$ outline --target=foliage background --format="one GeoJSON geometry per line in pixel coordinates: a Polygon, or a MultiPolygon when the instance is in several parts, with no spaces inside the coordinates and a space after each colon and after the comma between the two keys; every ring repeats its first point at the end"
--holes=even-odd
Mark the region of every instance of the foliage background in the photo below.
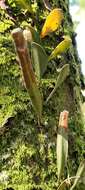
{"type": "MultiPolygon", "coordinates": [[[[73,45],[70,50],[66,53],[62,59],[57,59],[48,65],[48,69],[44,77],[42,84],[44,96],[44,100],[48,96],[49,92],[53,89],[56,76],[55,68],[63,65],[63,63],[69,63],[70,65],[71,72],[70,76],[63,84],[55,94],[53,98],[48,105],[44,105],[43,118],[43,125],[41,129],[37,126],[37,121],[28,93],[25,88],[22,79],[22,75],[21,70],[16,60],[16,56],[14,46],[11,35],[11,31],[16,27],[20,27],[23,29],[29,24],[33,25],[40,33],[43,23],[44,19],[48,13],[41,1],[32,1],[32,6],[36,16],[36,20],[34,20],[29,13],[24,10],[13,0],[8,0],[7,2],[10,8],[8,12],[0,9],[0,14],[1,18],[0,23],[0,188],[1,190],[5,188],[10,187],[17,190],[33,190],[37,189],[42,190],[46,189],[49,190],[56,189],[57,183],[57,176],[56,153],[56,141],[57,129],[59,114],[63,109],[67,109],[70,113],[69,124],[69,165],[70,175],[75,175],[75,173],[79,164],[80,160],[82,160],[85,155],[85,142],[84,144],[85,136],[84,129],[80,113],[80,105],[79,103],[81,99],[80,90],[81,79],[80,61],[77,54],[75,40],[75,34],[73,30],[73,26],[71,18],[69,14],[68,4],[67,0],[56,1],[54,0],[50,2],[52,7],[59,7],[63,9],[64,13],[64,24],[59,31],[43,40],[43,45],[45,48],[47,53],[50,54],[51,48],[55,46],[55,38],[58,43],[62,34],[69,34],[72,39],[73,45]]],[[[84,185],[82,182],[77,189],[84,190],[84,185]]]]}

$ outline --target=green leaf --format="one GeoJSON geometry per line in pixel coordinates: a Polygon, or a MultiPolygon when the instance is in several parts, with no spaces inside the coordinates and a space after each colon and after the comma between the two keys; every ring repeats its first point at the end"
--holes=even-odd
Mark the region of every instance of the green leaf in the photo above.
{"type": "Polygon", "coordinates": [[[85,160],[83,160],[80,164],[76,174],[76,177],[72,186],[70,189],[71,190],[73,190],[76,186],[78,183],[80,179],[83,175],[85,172],[85,160]]]}
{"type": "Polygon", "coordinates": [[[36,83],[36,79],[34,82],[31,80],[30,81],[30,85],[29,83],[30,87],[27,88],[29,92],[29,94],[31,98],[33,105],[37,114],[39,121],[41,121],[42,111],[42,98],[38,87],[36,83]]]}
{"type": "Polygon", "coordinates": [[[67,131],[63,128],[58,128],[57,141],[57,161],[58,175],[58,179],[60,179],[60,178],[63,174],[64,172],[64,168],[66,164],[68,152],[68,136],[67,131]]]}
{"type": "Polygon", "coordinates": [[[28,26],[27,28],[29,29],[32,35],[32,37],[33,41],[40,44],[41,42],[41,40],[39,34],[32,26],[28,26]]]}
{"type": "Polygon", "coordinates": [[[31,13],[33,13],[33,10],[32,9],[30,0],[26,1],[28,0],[16,0],[16,1],[23,9],[27,10],[31,13]]]}
{"type": "Polygon", "coordinates": [[[63,111],[62,113],[61,111],[60,117],[58,130],[57,137],[57,145],[56,149],[57,153],[57,163],[58,175],[58,179],[59,181],[62,175],[63,177],[64,172],[64,168],[65,168],[67,162],[68,150],[68,130],[67,125],[68,113],[67,111],[63,111]],[[67,126],[62,126],[65,125],[67,126]]]}
{"type": "Polygon", "coordinates": [[[47,103],[50,99],[50,97],[51,99],[53,95],[58,87],[60,87],[60,86],[65,80],[69,74],[69,64],[65,64],[61,69],[59,75],[58,75],[56,83],[54,88],[48,97],[46,101],[47,103]]]}
{"type": "Polygon", "coordinates": [[[39,121],[41,120],[42,110],[42,99],[37,83],[34,71],[33,70],[30,58],[29,52],[27,46],[27,44],[24,38],[22,30],[19,28],[17,28],[12,31],[12,36],[14,40],[17,53],[22,71],[24,79],[26,86],[26,87],[28,91],[34,107],[38,117],[39,121]]]}
{"type": "Polygon", "coordinates": [[[42,77],[46,70],[48,62],[48,59],[44,49],[43,48],[43,47],[38,44],[34,42],[32,42],[31,46],[31,50],[32,62],[34,66],[36,75],[39,80],[40,80],[41,76],[42,77]]]}
{"type": "Polygon", "coordinates": [[[66,51],[69,47],[71,43],[71,38],[67,36],[65,36],[63,41],[58,44],[58,45],[52,52],[48,59],[49,61],[54,58],[58,55],[59,55],[66,51]]]}

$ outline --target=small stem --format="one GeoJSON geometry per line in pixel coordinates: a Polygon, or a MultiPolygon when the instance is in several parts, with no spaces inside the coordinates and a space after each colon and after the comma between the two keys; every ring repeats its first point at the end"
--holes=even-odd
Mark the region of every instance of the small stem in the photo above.
{"type": "MultiPolygon", "coordinates": [[[[66,185],[68,181],[68,178],[66,178],[60,185],[57,190],[61,190],[59,189],[63,186],[64,182],[66,185]]],[[[80,176],[75,177],[77,176],[75,176],[71,176],[73,177],[69,177],[69,181],[70,180],[77,178],[80,178],[80,176]]]]}
{"type": "Polygon", "coordinates": [[[51,11],[51,7],[49,1],[50,0],[43,0],[43,1],[45,8],[51,11]]]}
{"type": "Polygon", "coordinates": [[[46,100],[46,103],[48,103],[48,102],[52,97],[54,94],[56,90],[55,88],[54,88],[46,100]]]}

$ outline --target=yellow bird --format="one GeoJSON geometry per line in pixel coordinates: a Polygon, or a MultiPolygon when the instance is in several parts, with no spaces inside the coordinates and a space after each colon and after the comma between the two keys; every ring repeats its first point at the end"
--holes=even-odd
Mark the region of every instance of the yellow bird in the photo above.
{"type": "Polygon", "coordinates": [[[40,37],[43,38],[47,35],[48,35],[48,33],[52,32],[59,28],[60,25],[64,17],[63,14],[62,10],[58,8],[54,8],[56,9],[53,9],[47,17],[43,27],[41,33],[40,37]]]}
{"type": "Polygon", "coordinates": [[[54,58],[58,55],[59,55],[66,51],[70,46],[72,42],[71,38],[68,36],[62,36],[64,37],[63,41],[60,42],[57,46],[52,52],[48,59],[49,61],[54,58]]]}

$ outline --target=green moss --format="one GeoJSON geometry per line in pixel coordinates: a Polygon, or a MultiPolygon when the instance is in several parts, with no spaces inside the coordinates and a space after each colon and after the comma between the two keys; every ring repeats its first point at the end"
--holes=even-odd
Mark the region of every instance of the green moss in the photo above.
{"type": "MultiPolygon", "coordinates": [[[[13,24],[11,27],[10,23],[4,27],[4,26],[0,25],[0,29],[3,34],[0,35],[0,190],[3,190],[4,188],[11,187],[17,190],[46,190],[53,190],[57,188],[57,176],[56,153],[56,144],[57,128],[59,116],[60,112],[66,108],[69,112],[69,165],[70,175],[75,175],[78,166],[80,161],[85,155],[85,141],[84,143],[85,134],[81,118],[80,109],[78,102],[78,98],[80,98],[79,91],[77,91],[78,97],[77,96],[74,89],[80,85],[79,68],[76,61],[75,57],[77,57],[76,50],[74,52],[74,46],[65,54],[63,58],[58,58],[50,63],[49,63],[47,71],[42,81],[41,87],[43,88],[43,96],[45,101],[54,86],[56,81],[57,75],[55,71],[57,66],[59,67],[66,63],[69,63],[71,72],[70,75],[64,83],[60,87],[53,96],[53,97],[48,104],[44,103],[42,123],[42,127],[40,129],[37,124],[37,119],[34,111],[27,91],[22,83],[22,75],[21,70],[19,66],[16,61],[16,57],[14,48],[12,40],[10,34],[12,28],[17,26],[13,24]]],[[[46,52],[49,54],[51,51],[51,47],[56,46],[55,41],[59,42],[58,33],[60,36],[63,29],[61,26],[61,30],[57,33],[46,38],[43,42],[43,46],[46,47],[46,52]]],[[[36,1],[38,2],[37,11],[37,17],[39,17],[39,22],[34,23],[37,29],[41,29],[41,26],[44,21],[44,18],[47,13],[47,9],[45,13],[44,13],[43,9],[39,9],[41,1],[36,1]]],[[[67,16],[66,11],[67,9],[62,1],[62,7],[65,13],[66,20],[65,21],[64,33],[66,34],[70,33],[71,37],[73,33],[72,23],[68,24],[69,18],[69,13],[67,16]]],[[[8,1],[13,9],[14,13],[17,17],[19,13],[14,1],[8,1]]],[[[24,24],[22,24],[22,19],[18,17],[19,21],[18,25],[24,27],[24,24]]],[[[84,190],[84,185],[80,184],[77,189],[81,189],[84,190]]],[[[53,3],[54,7],[56,6],[56,2],[57,1],[53,0],[51,4],[53,3]]],[[[57,2],[58,7],[60,7],[58,0],[57,2]]],[[[1,10],[2,17],[3,19],[3,13],[1,10]]],[[[28,20],[31,22],[31,19],[28,20]]]]}

